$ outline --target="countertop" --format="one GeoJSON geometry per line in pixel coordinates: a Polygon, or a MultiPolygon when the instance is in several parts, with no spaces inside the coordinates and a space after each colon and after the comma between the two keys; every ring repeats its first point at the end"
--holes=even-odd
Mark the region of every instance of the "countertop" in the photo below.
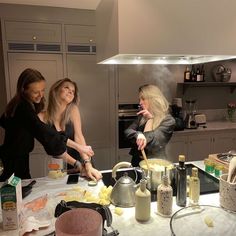
{"type": "Polygon", "coordinates": [[[231,130],[231,131],[234,130],[236,131],[236,123],[225,121],[211,121],[206,123],[206,128],[203,128],[203,126],[200,126],[196,129],[185,129],[182,131],[177,131],[173,132],[176,134],[187,133],[185,134],[190,133],[203,132],[210,131],[214,131],[231,130]]]}
{"type": "MultiPolygon", "coordinates": [[[[157,202],[151,202],[151,218],[148,222],[144,223],[140,223],[135,220],[134,215],[135,207],[129,208],[122,208],[124,213],[120,216],[116,215],[114,212],[115,207],[111,204],[110,207],[113,217],[113,221],[112,226],[119,231],[120,235],[150,236],[157,235],[171,235],[170,226],[170,218],[164,218],[157,214],[157,202]],[[162,232],[159,234],[156,232],[162,232]]],[[[47,194],[53,198],[57,194],[70,189],[78,185],[66,185],[67,176],[60,179],[50,179],[47,177],[42,178],[36,179],[37,182],[33,189],[32,193],[23,200],[23,204],[24,203],[28,202],[40,196],[47,194]]],[[[44,235],[52,232],[54,229],[55,218],[53,216],[56,202],[52,203],[52,198],[48,208],[49,215],[53,218],[51,226],[43,230],[36,231],[26,235],[44,235]]],[[[219,193],[213,193],[215,194],[201,195],[199,200],[200,204],[206,205],[210,205],[219,206],[219,193]]],[[[80,178],[79,180],[79,186],[84,188],[94,193],[98,194],[103,185],[103,181],[99,181],[97,187],[89,187],[86,179],[80,178]]],[[[10,236],[19,235],[17,230],[6,231],[2,231],[2,226],[0,229],[0,236],[10,236]]],[[[202,169],[204,169],[203,161],[196,161],[194,162],[190,162],[202,169]]],[[[174,196],[173,203],[173,213],[181,208],[175,205],[176,200],[174,196]]],[[[0,222],[2,221],[2,217],[0,213],[0,222]]],[[[24,185],[28,181],[23,181],[24,185]]]]}

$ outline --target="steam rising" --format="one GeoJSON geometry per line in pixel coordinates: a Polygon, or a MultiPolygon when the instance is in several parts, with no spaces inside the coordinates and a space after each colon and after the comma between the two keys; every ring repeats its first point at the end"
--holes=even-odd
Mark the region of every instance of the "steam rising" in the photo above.
{"type": "Polygon", "coordinates": [[[157,85],[166,97],[169,102],[171,102],[173,97],[174,95],[175,97],[176,82],[173,71],[171,72],[169,67],[165,65],[138,65],[139,70],[140,74],[144,79],[145,83],[157,85]]]}

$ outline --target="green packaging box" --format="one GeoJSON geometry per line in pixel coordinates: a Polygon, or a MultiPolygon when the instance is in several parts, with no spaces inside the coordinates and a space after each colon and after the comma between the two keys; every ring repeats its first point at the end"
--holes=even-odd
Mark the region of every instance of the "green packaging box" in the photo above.
{"type": "Polygon", "coordinates": [[[18,229],[19,225],[20,218],[20,214],[22,207],[22,196],[21,179],[17,177],[13,174],[3,185],[1,188],[1,203],[2,211],[3,225],[3,229],[6,230],[18,229]]]}

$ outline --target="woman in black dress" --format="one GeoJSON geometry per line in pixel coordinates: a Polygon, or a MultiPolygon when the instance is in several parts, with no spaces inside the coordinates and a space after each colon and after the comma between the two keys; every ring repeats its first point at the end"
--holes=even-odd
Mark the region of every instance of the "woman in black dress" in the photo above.
{"type": "MultiPolygon", "coordinates": [[[[42,122],[37,115],[44,107],[44,102],[45,80],[41,73],[36,70],[28,68],[22,72],[18,79],[16,95],[11,100],[8,104],[4,113],[0,119],[0,126],[5,129],[5,133],[4,142],[0,149],[0,157],[3,163],[4,169],[3,173],[0,177],[0,181],[4,181],[10,177],[13,173],[17,176],[23,179],[31,178],[29,166],[29,153],[34,149],[34,138],[36,138],[43,146],[48,155],[57,156],[61,157],[68,163],[74,166],[78,170],[82,171],[84,169],[80,162],[71,157],[66,151],[68,142],[74,148],[79,150],[78,144],[68,140],[66,136],[60,134],[54,129],[42,122]]],[[[93,177],[93,173],[90,173],[89,177],[93,177]]],[[[101,178],[99,177],[96,172],[96,177],[101,178]]]]}
{"type": "MultiPolygon", "coordinates": [[[[76,83],[72,81],[68,78],[64,78],[55,82],[51,87],[49,93],[47,111],[39,113],[39,116],[42,121],[50,125],[55,128],[58,132],[64,133],[69,139],[74,140],[78,144],[82,146],[81,151],[76,150],[73,148],[68,148],[67,150],[70,155],[84,164],[87,173],[90,173],[92,171],[96,174],[97,170],[93,168],[92,163],[91,156],[87,152],[83,151],[84,147],[92,150],[91,146],[87,146],[82,130],[82,126],[79,107],[79,101],[78,88],[76,83]]],[[[68,164],[68,169],[71,171],[72,166],[68,164]]]]}

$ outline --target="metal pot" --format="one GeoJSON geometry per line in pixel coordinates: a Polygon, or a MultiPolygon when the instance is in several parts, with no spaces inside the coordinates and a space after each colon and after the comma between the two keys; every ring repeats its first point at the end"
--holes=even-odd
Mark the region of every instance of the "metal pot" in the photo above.
{"type": "Polygon", "coordinates": [[[161,184],[163,175],[164,175],[165,171],[165,167],[167,167],[167,174],[169,181],[169,183],[170,185],[174,177],[174,171],[175,169],[173,163],[170,162],[166,160],[160,159],[156,159],[152,158],[154,159],[148,159],[149,167],[150,165],[150,170],[148,170],[145,160],[142,160],[139,164],[141,168],[142,169],[143,169],[147,177],[148,183],[147,181],[147,186],[149,190],[154,191],[156,191],[159,184],[161,184]]]}
{"type": "Polygon", "coordinates": [[[119,168],[126,167],[131,167],[131,163],[127,162],[120,162],[113,167],[112,172],[112,176],[116,181],[111,193],[111,201],[113,205],[121,207],[133,207],[135,204],[135,192],[137,189],[138,185],[136,185],[136,184],[132,178],[131,179],[125,171],[124,175],[118,180],[116,180],[116,172],[119,168]]]}

